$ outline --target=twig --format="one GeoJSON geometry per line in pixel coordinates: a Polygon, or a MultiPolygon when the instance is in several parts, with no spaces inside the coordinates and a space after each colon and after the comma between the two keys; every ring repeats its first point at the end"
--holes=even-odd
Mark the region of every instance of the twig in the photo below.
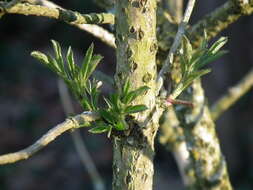
{"type": "Polygon", "coordinates": [[[57,9],[44,6],[37,5],[33,5],[28,3],[17,3],[10,7],[9,8],[3,5],[2,6],[1,8],[3,9],[5,14],[14,14],[31,15],[47,17],[55,19],[61,20],[69,24],[113,24],[114,22],[114,15],[109,13],[100,13],[82,14],[69,10],[57,9]]]}
{"type": "Polygon", "coordinates": [[[159,73],[157,79],[157,91],[159,92],[162,87],[165,74],[169,71],[169,68],[171,64],[172,64],[174,59],[174,55],[179,46],[181,42],[182,36],[184,35],[185,31],[185,29],[189,20],[195,4],[195,0],[189,0],[187,6],[187,7],[182,20],[179,26],[178,31],[175,38],[171,48],[170,49],[169,53],[164,63],[162,68],[159,73]]]}
{"type": "Polygon", "coordinates": [[[113,48],[116,48],[115,39],[114,35],[102,27],[101,27],[97,25],[85,24],[81,24],[83,25],[76,25],[79,29],[83,30],[91,34],[102,41],[103,42],[113,48]]]}
{"type": "MultiPolygon", "coordinates": [[[[103,42],[113,48],[116,48],[115,39],[114,35],[102,27],[97,25],[87,24],[72,24],[78,28],[91,34],[102,41],[103,42]]],[[[33,0],[40,4],[48,7],[55,8],[63,9],[63,10],[65,9],[61,7],[50,1],[46,0],[33,0]]]]}
{"type": "Polygon", "coordinates": [[[237,21],[240,17],[245,15],[249,15],[253,13],[253,1],[250,2],[241,4],[235,2],[240,2],[237,0],[229,0],[224,4],[209,14],[208,14],[189,29],[189,38],[193,43],[194,46],[197,46],[200,42],[203,37],[203,30],[205,29],[207,33],[207,39],[209,40],[216,36],[222,31],[228,27],[231,24],[237,21]]]}
{"type": "MultiPolygon", "coordinates": [[[[74,26],[91,34],[105,43],[111,47],[115,48],[116,47],[115,43],[115,39],[114,35],[102,27],[96,25],[86,24],[81,24],[74,22],[67,22],[70,24],[74,26]]],[[[44,0],[29,0],[29,4],[30,3],[36,4],[43,5],[39,7],[46,8],[52,8],[49,10],[58,10],[58,12],[63,11],[68,11],[63,8],[50,1],[44,0]]],[[[0,15],[3,16],[1,15],[5,14],[4,8],[6,5],[6,3],[1,3],[0,6],[0,15]]],[[[109,15],[109,19],[113,19],[113,20],[109,20],[106,22],[114,22],[114,18],[112,16],[114,15],[110,14],[108,14],[109,15]]],[[[31,15],[28,10],[28,14],[27,12],[26,15],[31,15]]],[[[37,5],[30,5],[33,6],[39,6],[37,5]]],[[[38,15],[41,16],[43,15],[38,15]]]]}
{"type": "Polygon", "coordinates": [[[83,112],[83,113],[70,118],[66,119],[63,123],[59,124],[51,129],[44,135],[32,145],[24,149],[17,152],[7,154],[3,155],[0,156],[0,165],[2,165],[16,162],[18,161],[27,159],[50,143],[54,141],[57,137],[63,133],[72,129],[75,129],[89,125],[90,125],[90,121],[91,122],[98,119],[99,117],[96,113],[90,112],[83,112]]]}
{"type": "MultiPolygon", "coordinates": [[[[86,147],[81,137],[79,129],[76,129],[75,131],[71,133],[71,136],[75,146],[77,152],[83,165],[87,171],[91,178],[95,190],[105,190],[105,186],[103,181],[86,147]]],[[[71,100],[70,95],[66,86],[63,81],[59,79],[58,82],[58,88],[61,101],[66,117],[67,116],[74,114],[74,109],[71,100]]]]}
{"type": "Polygon", "coordinates": [[[172,0],[168,0],[166,1],[168,8],[168,10],[173,17],[176,21],[178,24],[181,20],[183,15],[183,0],[178,0],[170,1],[172,0]]]}
{"type": "Polygon", "coordinates": [[[218,100],[217,101],[211,108],[211,115],[213,119],[213,120],[217,120],[220,116],[221,115],[228,109],[240,98],[245,94],[252,88],[253,84],[253,69],[251,69],[251,71],[237,84],[233,87],[229,89],[227,93],[218,100]]]}
{"type": "MultiPolygon", "coordinates": [[[[116,48],[115,39],[114,35],[102,27],[97,25],[87,24],[74,24],[76,27],[91,34],[102,41],[103,42],[113,48],[116,48]]],[[[64,8],[61,7],[50,1],[46,0],[34,0],[41,4],[48,7],[64,9],[64,8]]]]}

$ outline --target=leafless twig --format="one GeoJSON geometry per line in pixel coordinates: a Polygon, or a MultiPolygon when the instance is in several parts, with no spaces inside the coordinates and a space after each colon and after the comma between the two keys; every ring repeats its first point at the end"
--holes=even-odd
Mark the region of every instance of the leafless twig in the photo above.
{"type": "Polygon", "coordinates": [[[213,119],[213,120],[217,120],[219,117],[221,115],[230,107],[241,97],[245,94],[252,88],[253,84],[253,69],[251,69],[251,71],[247,74],[245,76],[240,82],[233,87],[228,90],[228,92],[219,99],[214,104],[211,108],[211,115],[213,119]]]}
{"type": "Polygon", "coordinates": [[[165,75],[169,70],[170,65],[172,64],[174,59],[174,55],[179,46],[181,42],[181,40],[185,32],[185,29],[189,20],[195,4],[195,0],[189,0],[187,6],[187,7],[182,20],[179,26],[178,31],[175,38],[173,43],[171,47],[168,55],[164,63],[162,68],[159,73],[157,79],[157,95],[163,85],[163,82],[165,75]]]}

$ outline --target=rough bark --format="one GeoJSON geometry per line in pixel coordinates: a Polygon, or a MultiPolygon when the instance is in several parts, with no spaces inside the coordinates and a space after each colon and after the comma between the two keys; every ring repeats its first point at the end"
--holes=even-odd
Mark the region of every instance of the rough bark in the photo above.
{"type": "Polygon", "coordinates": [[[127,78],[130,80],[131,88],[134,89],[145,85],[150,88],[146,94],[138,98],[133,104],[144,104],[149,108],[148,111],[133,115],[127,119],[130,129],[123,134],[119,135],[114,135],[113,140],[113,189],[116,190],[140,190],[138,189],[152,190],[153,178],[154,171],[153,167],[154,145],[154,140],[158,127],[159,114],[155,117],[150,118],[152,114],[157,108],[155,106],[155,95],[156,63],[155,59],[157,50],[156,31],[156,1],[150,0],[138,0],[134,1],[124,0],[118,0],[116,3],[116,42],[117,48],[116,52],[117,56],[117,71],[115,77],[118,88],[121,88],[127,78]]]}
{"type": "Polygon", "coordinates": [[[204,92],[201,86],[200,80],[197,80],[192,86],[192,92],[187,95],[191,99],[194,104],[194,109],[187,109],[179,114],[184,131],[187,148],[190,154],[190,164],[185,173],[190,177],[188,178],[194,179],[189,186],[190,189],[199,190],[207,189],[210,190],[219,190],[224,189],[228,190],[232,189],[230,182],[225,159],[222,153],[220,148],[220,144],[215,131],[215,125],[212,120],[210,113],[205,100],[204,92]]]}

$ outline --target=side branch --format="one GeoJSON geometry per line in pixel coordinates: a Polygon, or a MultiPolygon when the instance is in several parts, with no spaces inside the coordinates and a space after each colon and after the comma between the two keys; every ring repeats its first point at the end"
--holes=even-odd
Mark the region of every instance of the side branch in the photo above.
{"type": "Polygon", "coordinates": [[[213,120],[217,120],[222,113],[223,113],[236,102],[239,98],[245,94],[252,88],[253,84],[253,69],[251,69],[251,71],[237,84],[233,87],[229,89],[227,93],[216,102],[211,108],[211,115],[213,119],[213,120]]]}
{"type": "Polygon", "coordinates": [[[12,14],[31,15],[38,16],[47,17],[64,21],[65,22],[71,24],[114,24],[114,15],[109,13],[100,13],[82,14],[69,10],[54,8],[43,6],[38,5],[34,5],[27,3],[18,3],[10,7],[7,7],[7,3],[1,3],[0,6],[0,15],[5,14],[12,14]]]}
{"type": "Polygon", "coordinates": [[[83,112],[83,113],[74,117],[65,120],[63,123],[59,124],[50,130],[32,145],[24,149],[14,153],[11,153],[0,156],[0,165],[2,165],[16,162],[22,160],[28,159],[30,157],[35,153],[46,146],[53,141],[59,136],[63,133],[72,129],[80,128],[81,127],[90,125],[90,121],[91,122],[97,119],[98,119],[98,115],[94,113],[90,112],[83,112]]]}
{"type": "Polygon", "coordinates": [[[219,34],[219,33],[225,29],[231,24],[237,21],[240,17],[245,15],[249,15],[253,13],[253,2],[252,0],[246,1],[248,2],[243,4],[238,2],[241,2],[237,0],[235,1],[230,0],[209,14],[206,15],[203,19],[199,21],[194,25],[193,25],[189,31],[189,35],[188,35],[192,42],[194,42],[194,45],[198,45],[203,37],[203,30],[205,29],[207,33],[207,36],[208,40],[211,39],[219,34]]]}
{"type": "Polygon", "coordinates": [[[167,72],[168,74],[170,66],[173,63],[174,59],[174,55],[176,52],[181,42],[181,40],[185,32],[185,29],[188,23],[190,18],[195,4],[195,0],[189,0],[184,15],[180,24],[176,35],[173,43],[171,47],[168,55],[160,71],[159,72],[157,79],[157,95],[162,87],[164,78],[167,72]]]}

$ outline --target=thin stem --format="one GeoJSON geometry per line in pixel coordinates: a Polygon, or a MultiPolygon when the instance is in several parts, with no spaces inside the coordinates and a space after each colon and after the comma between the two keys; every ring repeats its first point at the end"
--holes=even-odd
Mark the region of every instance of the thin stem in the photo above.
{"type": "Polygon", "coordinates": [[[181,40],[185,32],[185,29],[192,13],[195,4],[195,0],[189,0],[187,6],[187,7],[182,20],[179,26],[178,31],[175,38],[171,48],[170,49],[169,53],[164,63],[162,68],[159,73],[157,79],[157,86],[158,84],[157,91],[159,92],[162,87],[164,78],[166,73],[168,73],[170,65],[173,63],[174,59],[174,55],[176,52],[181,42],[181,40]]]}
{"type": "MultiPolygon", "coordinates": [[[[82,139],[79,128],[78,130],[77,128],[76,130],[71,133],[70,133],[75,146],[76,150],[85,169],[86,169],[92,180],[93,185],[95,190],[105,190],[105,186],[103,181],[91,157],[82,139]]],[[[58,79],[58,88],[61,101],[65,115],[68,116],[72,114],[74,114],[74,109],[73,105],[71,101],[70,95],[67,88],[65,84],[62,80],[58,79]]]]}
{"type": "Polygon", "coordinates": [[[166,0],[166,1],[168,8],[169,11],[172,16],[173,16],[177,23],[178,23],[182,20],[183,12],[183,0],[166,0]]]}
{"type": "Polygon", "coordinates": [[[253,84],[253,69],[251,69],[251,71],[247,74],[245,76],[240,82],[228,90],[228,92],[219,99],[214,104],[211,108],[211,115],[213,119],[213,120],[217,120],[221,115],[235,103],[237,102],[239,98],[240,98],[245,94],[252,88],[253,84]]]}
{"type": "Polygon", "coordinates": [[[17,152],[6,154],[0,156],[0,165],[8,164],[27,159],[40,150],[52,142],[59,136],[65,132],[71,130],[71,129],[75,129],[86,126],[90,125],[90,122],[97,120],[99,118],[97,114],[92,112],[83,112],[83,113],[67,119],[62,123],[61,123],[49,130],[49,131],[33,144],[26,148],[17,152]]]}

